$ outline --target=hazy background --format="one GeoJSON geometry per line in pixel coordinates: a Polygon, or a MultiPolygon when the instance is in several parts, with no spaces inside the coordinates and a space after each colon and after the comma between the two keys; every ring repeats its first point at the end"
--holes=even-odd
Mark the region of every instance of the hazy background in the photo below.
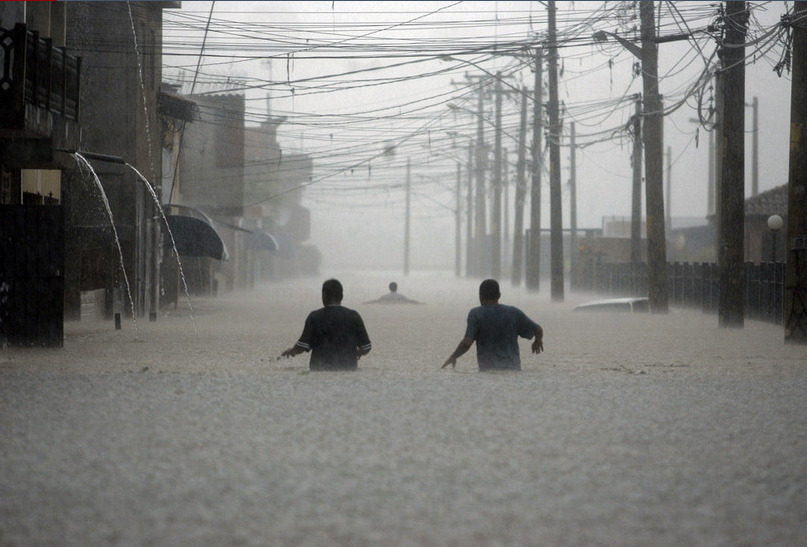
{"type": "MultiPolygon", "coordinates": [[[[194,77],[209,16],[210,23],[198,75],[197,90],[245,92],[249,123],[256,123],[270,115],[287,117],[277,134],[284,152],[304,152],[314,159],[314,178],[304,189],[303,204],[312,210],[312,240],[322,250],[325,269],[365,266],[395,268],[403,265],[406,165],[410,161],[412,191],[411,268],[452,268],[454,261],[454,220],[457,161],[467,163],[469,139],[476,134],[476,87],[468,80],[499,71],[514,87],[533,87],[530,53],[547,38],[547,9],[542,2],[222,2],[203,2],[183,1],[181,10],[166,10],[164,80],[188,82],[194,77]],[[383,154],[391,146],[395,154],[383,154]]],[[[577,142],[578,228],[601,228],[604,216],[630,216],[632,144],[624,129],[635,109],[630,96],[641,91],[642,83],[634,70],[635,58],[616,42],[596,42],[591,36],[600,29],[633,38],[639,12],[632,2],[558,2],[557,26],[560,49],[559,98],[563,102],[564,144],[568,144],[570,121],[576,124],[577,142]]],[[[708,132],[704,124],[696,123],[699,108],[706,115],[715,97],[710,85],[695,87],[698,77],[715,61],[716,39],[705,30],[717,20],[717,4],[708,2],[656,3],[660,35],[693,32],[694,40],[660,44],[659,73],[665,108],[664,136],[672,156],[671,216],[703,219],[707,213],[708,132]]],[[[759,187],[761,192],[787,182],[790,82],[786,69],[779,77],[772,67],[782,59],[783,45],[770,31],[792,2],[748,2],[753,9],[747,46],[746,101],[759,97],[759,187]]],[[[520,103],[513,93],[503,99],[503,148],[508,151],[509,225],[504,232],[511,237],[520,103]]],[[[569,226],[569,147],[561,151],[565,227],[569,226]]],[[[746,198],[751,196],[751,108],[746,108],[746,198]]],[[[493,97],[485,100],[485,141],[493,147],[493,97]]],[[[548,174],[543,175],[543,227],[549,224],[548,174]]],[[[464,209],[466,172],[462,166],[462,205],[464,209]]]]}

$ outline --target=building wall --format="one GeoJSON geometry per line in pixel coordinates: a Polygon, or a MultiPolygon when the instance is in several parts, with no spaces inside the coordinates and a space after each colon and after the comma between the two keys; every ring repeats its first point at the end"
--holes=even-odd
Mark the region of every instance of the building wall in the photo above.
{"type": "Polygon", "coordinates": [[[193,96],[189,97],[199,106],[200,119],[186,126],[184,134],[180,159],[180,184],[178,191],[180,203],[200,208],[209,214],[236,217],[242,214],[244,203],[244,95],[219,95],[215,96],[193,96]]]}
{"type": "MultiPolygon", "coordinates": [[[[70,2],[66,20],[66,40],[69,50],[82,58],[81,105],[82,151],[119,157],[142,173],[154,186],[159,196],[161,165],[160,130],[157,115],[157,98],[161,79],[162,9],[178,3],[152,2],[70,2]]],[[[156,210],[150,194],[134,171],[115,163],[91,160],[108,200],[119,237],[126,272],[139,316],[145,314],[157,291],[157,275],[159,227],[152,222],[156,210]]],[[[84,181],[74,180],[68,218],[90,218],[97,215],[99,195],[84,181]]],[[[82,230],[72,232],[68,226],[67,244],[73,251],[68,257],[69,267],[83,269],[78,258],[86,250],[82,230]]],[[[116,271],[120,262],[113,236],[108,235],[104,253],[96,259],[108,262],[105,272],[116,271]]],[[[94,287],[110,289],[114,281],[108,273],[96,276],[83,271],[77,276],[94,287]]]]}

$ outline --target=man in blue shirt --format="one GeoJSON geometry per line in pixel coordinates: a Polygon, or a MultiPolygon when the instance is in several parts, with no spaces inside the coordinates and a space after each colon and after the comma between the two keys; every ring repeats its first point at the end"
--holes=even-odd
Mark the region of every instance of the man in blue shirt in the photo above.
{"type": "Polygon", "coordinates": [[[291,357],[304,352],[311,351],[310,370],[356,370],[359,358],[371,351],[371,343],[362,319],[358,312],[342,306],[343,288],[339,280],[331,279],[324,282],[322,289],[323,308],[311,312],[306,319],[303,332],[295,345],[282,353],[280,357],[291,357]]]}
{"type": "Polygon", "coordinates": [[[455,367],[457,358],[467,352],[475,341],[477,346],[477,358],[480,371],[491,370],[521,370],[518,337],[533,339],[532,352],[537,354],[543,351],[543,330],[541,326],[530,319],[517,307],[499,304],[500,290],[498,282],[493,279],[487,279],[480,284],[479,295],[481,306],[474,308],[468,313],[466,334],[455,350],[442,366],[444,368],[449,365],[455,367]]]}

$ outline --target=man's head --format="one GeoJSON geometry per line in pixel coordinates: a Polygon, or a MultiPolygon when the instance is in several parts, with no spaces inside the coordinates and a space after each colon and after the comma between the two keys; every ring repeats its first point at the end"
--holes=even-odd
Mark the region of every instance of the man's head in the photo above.
{"type": "Polygon", "coordinates": [[[497,281],[493,279],[486,279],[480,284],[479,291],[479,298],[481,303],[490,302],[494,302],[498,301],[501,295],[499,285],[497,281]]]}
{"type": "Polygon", "coordinates": [[[390,292],[394,293],[398,291],[397,290],[398,287],[396,282],[392,282],[389,284],[389,288],[390,292]]]}
{"type": "Polygon", "coordinates": [[[341,283],[335,279],[329,279],[323,283],[322,290],[322,300],[324,305],[340,304],[343,298],[343,288],[341,283]]]}

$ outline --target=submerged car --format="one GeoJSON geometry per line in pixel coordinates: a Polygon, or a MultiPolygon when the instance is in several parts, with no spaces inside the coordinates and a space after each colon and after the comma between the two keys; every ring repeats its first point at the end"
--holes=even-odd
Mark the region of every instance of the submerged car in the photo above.
{"type": "Polygon", "coordinates": [[[626,297],[624,298],[617,298],[598,300],[589,302],[576,306],[572,311],[620,312],[633,313],[649,311],[649,302],[647,297],[626,297]]]}

